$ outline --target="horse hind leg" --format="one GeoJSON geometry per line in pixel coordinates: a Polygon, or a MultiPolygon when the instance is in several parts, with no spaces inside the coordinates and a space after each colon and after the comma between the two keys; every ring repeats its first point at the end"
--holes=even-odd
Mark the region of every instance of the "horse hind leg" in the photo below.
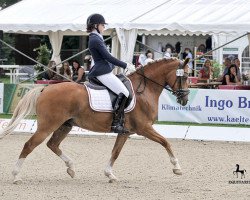
{"type": "Polygon", "coordinates": [[[109,179],[109,182],[112,183],[118,180],[114,174],[113,175],[112,168],[113,166],[115,161],[118,157],[128,137],[128,135],[118,135],[116,139],[116,141],[112,151],[112,154],[107,166],[104,171],[105,177],[106,175],[109,179]]]}
{"type": "Polygon", "coordinates": [[[45,140],[50,133],[51,132],[48,132],[37,130],[31,138],[26,142],[24,146],[17,162],[16,163],[12,172],[13,177],[14,175],[14,179],[13,183],[16,184],[21,184],[22,182],[21,177],[20,179],[19,174],[25,159],[34,149],[35,148],[45,140]]]}
{"type": "Polygon", "coordinates": [[[67,121],[60,127],[55,131],[50,139],[47,143],[47,146],[57,155],[63,160],[68,168],[67,167],[67,172],[73,179],[75,175],[75,170],[73,162],[67,155],[65,155],[59,147],[60,143],[66,138],[67,134],[71,131],[72,127],[71,123],[68,121],[67,121]]]}

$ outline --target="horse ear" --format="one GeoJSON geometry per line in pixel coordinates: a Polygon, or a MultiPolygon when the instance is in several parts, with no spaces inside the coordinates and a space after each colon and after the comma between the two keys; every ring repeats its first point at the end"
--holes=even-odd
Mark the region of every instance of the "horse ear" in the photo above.
{"type": "Polygon", "coordinates": [[[186,58],[182,66],[183,70],[184,68],[189,62],[190,58],[186,58]]]}

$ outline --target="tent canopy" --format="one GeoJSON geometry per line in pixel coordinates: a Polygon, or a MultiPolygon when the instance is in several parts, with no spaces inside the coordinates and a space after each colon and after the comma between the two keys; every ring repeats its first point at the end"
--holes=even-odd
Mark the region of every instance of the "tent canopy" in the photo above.
{"type": "MultiPolygon", "coordinates": [[[[7,32],[30,34],[38,34],[49,35],[53,50],[52,58],[58,63],[60,62],[60,51],[63,35],[86,35],[86,21],[88,16],[94,13],[99,13],[103,15],[108,23],[107,30],[105,34],[109,35],[115,29],[120,43],[120,58],[125,61],[132,61],[132,55],[137,34],[152,34],[163,35],[167,34],[188,35],[198,35],[202,34],[219,35],[222,33],[239,35],[244,34],[250,31],[250,0],[182,0],[118,0],[80,0],[22,0],[21,2],[0,11],[0,30],[7,32]]],[[[116,39],[112,42],[118,42],[116,39]]],[[[114,44],[112,48],[118,45],[114,44]]],[[[119,57],[117,49],[116,54],[119,57]]]]}
{"type": "Polygon", "coordinates": [[[102,13],[108,23],[108,29],[121,28],[129,30],[138,28],[139,32],[169,34],[167,33],[186,34],[191,34],[236,33],[247,33],[250,29],[250,0],[209,0],[158,0],[154,1],[150,0],[108,0],[52,0],[22,0],[22,1],[1,11],[0,12],[0,30],[7,32],[46,34],[50,31],[54,32],[58,31],[62,31],[64,35],[79,35],[86,34],[86,20],[89,15],[95,13],[102,13]]]}

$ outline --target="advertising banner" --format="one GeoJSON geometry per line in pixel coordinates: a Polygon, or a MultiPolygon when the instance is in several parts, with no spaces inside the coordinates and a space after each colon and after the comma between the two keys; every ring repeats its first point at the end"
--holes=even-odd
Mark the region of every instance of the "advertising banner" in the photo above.
{"type": "Polygon", "coordinates": [[[2,83],[0,83],[0,113],[3,113],[3,100],[4,88],[4,84],[2,83]]]}
{"type": "Polygon", "coordinates": [[[12,100],[16,87],[16,85],[14,84],[4,84],[4,100],[3,98],[4,103],[3,112],[5,113],[9,113],[9,107],[11,106],[12,100]]]}
{"type": "MultiPolygon", "coordinates": [[[[29,120],[23,119],[25,120],[21,120],[21,121],[14,130],[16,132],[21,132],[30,133],[34,125],[35,121],[36,120],[29,120]]],[[[0,130],[6,128],[10,120],[11,119],[0,119],[0,130]]]]}
{"type": "Polygon", "coordinates": [[[18,103],[24,95],[36,86],[37,85],[31,84],[18,84],[20,85],[16,85],[15,91],[12,98],[12,102],[10,106],[8,111],[9,113],[13,113],[18,103]]]}
{"type": "Polygon", "coordinates": [[[28,84],[17,84],[19,85],[13,84],[4,84],[4,87],[3,110],[4,113],[13,113],[18,103],[23,96],[29,91],[35,87],[41,86],[42,85],[28,84]]]}
{"type": "Polygon", "coordinates": [[[190,89],[189,101],[186,106],[182,106],[176,103],[176,97],[167,91],[163,91],[159,99],[158,116],[158,120],[161,121],[189,122],[203,123],[226,124],[243,124],[250,125],[250,92],[243,90],[220,90],[198,89],[190,89]]]}

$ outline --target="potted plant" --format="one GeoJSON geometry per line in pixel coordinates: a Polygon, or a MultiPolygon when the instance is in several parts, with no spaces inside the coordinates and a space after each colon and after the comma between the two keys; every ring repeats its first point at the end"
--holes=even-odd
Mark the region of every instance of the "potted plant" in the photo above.
{"type": "MultiPolygon", "coordinates": [[[[38,51],[38,55],[36,59],[38,62],[46,66],[48,65],[50,58],[51,51],[48,48],[46,44],[42,45],[39,45],[41,46],[35,49],[34,50],[34,51],[38,51]]],[[[44,67],[38,64],[37,63],[34,67],[35,71],[35,75],[37,74],[39,74],[35,79],[37,80],[41,80],[43,76],[43,74],[40,74],[38,73],[40,73],[44,71],[44,67]]]]}
{"type": "Polygon", "coordinates": [[[220,64],[215,60],[213,60],[212,64],[213,62],[212,66],[213,64],[213,79],[217,79],[220,75],[222,72],[222,65],[220,64]]]}

